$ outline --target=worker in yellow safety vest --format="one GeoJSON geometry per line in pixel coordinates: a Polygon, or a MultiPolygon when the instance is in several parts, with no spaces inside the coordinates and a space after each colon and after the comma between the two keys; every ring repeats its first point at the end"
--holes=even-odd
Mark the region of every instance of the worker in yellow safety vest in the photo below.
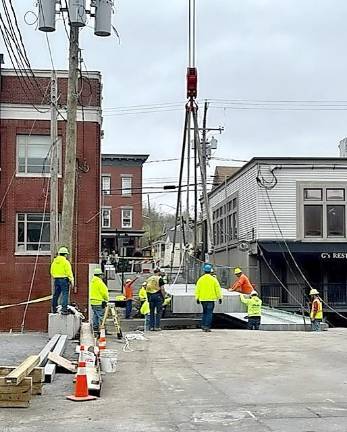
{"type": "Polygon", "coordinates": [[[220,305],[222,302],[222,293],[220,285],[217,278],[211,275],[212,267],[211,263],[205,263],[203,266],[204,275],[199,278],[196,284],[195,295],[197,303],[202,305],[202,309],[203,309],[201,326],[202,330],[210,333],[213,319],[213,313],[215,302],[217,299],[220,305]]]}
{"type": "Polygon", "coordinates": [[[52,312],[56,314],[59,299],[61,295],[62,311],[60,312],[64,315],[68,314],[68,309],[67,309],[69,298],[69,293],[70,285],[72,289],[74,285],[74,277],[71,265],[67,258],[69,254],[68,248],[64,247],[60,247],[58,251],[58,255],[54,259],[51,264],[50,271],[51,276],[54,280],[54,291],[52,299],[52,312]]]}
{"type": "Polygon", "coordinates": [[[246,298],[244,294],[240,294],[240,298],[241,302],[247,305],[248,323],[247,328],[250,330],[259,330],[260,325],[261,321],[261,315],[262,301],[259,297],[257,291],[253,290],[250,295],[250,298],[246,298]]]}
{"type": "Polygon", "coordinates": [[[155,269],[154,274],[147,279],[146,289],[150,310],[150,331],[161,331],[160,323],[162,312],[163,303],[166,295],[164,287],[165,283],[161,276],[160,269],[155,269]]]}
{"type": "Polygon", "coordinates": [[[109,294],[107,285],[103,281],[103,273],[101,268],[95,268],[93,274],[94,274],[91,280],[89,290],[89,295],[90,303],[93,313],[93,329],[95,333],[99,332],[100,325],[102,321],[104,313],[104,310],[109,300],[109,294]]]}
{"type": "Polygon", "coordinates": [[[150,308],[148,300],[146,299],[142,304],[140,310],[141,315],[143,315],[145,320],[144,325],[144,330],[147,331],[149,330],[150,320],[150,308]]]}
{"type": "Polygon", "coordinates": [[[311,327],[312,331],[321,331],[321,325],[323,318],[323,311],[322,302],[319,296],[319,292],[316,289],[312,288],[309,294],[310,294],[311,298],[311,312],[310,310],[311,327]]]}

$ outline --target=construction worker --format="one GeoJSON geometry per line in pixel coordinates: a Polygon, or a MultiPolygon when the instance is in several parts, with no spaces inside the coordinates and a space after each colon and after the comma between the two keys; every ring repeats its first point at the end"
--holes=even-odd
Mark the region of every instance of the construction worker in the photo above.
{"type": "Polygon", "coordinates": [[[143,315],[145,320],[144,325],[144,330],[147,331],[150,329],[150,308],[148,300],[146,299],[142,304],[140,310],[141,315],[143,315]]]}
{"type": "Polygon", "coordinates": [[[165,284],[160,274],[161,273],[159,269],[155,269],[154,274],[147,279],[147,283],[146,288],[150,310],[150,331],[160,331],[160,321],[162,313],[162,308],[166,293],[165,294],[164,286],[165,284]]]}
{"type": "Polygon", "coordinates": [[[164,299],[162,312],[162,316],[160,317],[164,318],[166,314],[166,312],[168,308],[171,303],[171,295],[167,294],[166,295],[164,299]]]}
{"type": "Polygon", "coordinates": [[[229,291],[236,291],[243,294],[251,294],[251,293],[254,289],[253,285],[252,285],[247,276],[243,273],[241,269],[237,267],[236,269],[235,267],[234,273],[237,278],[236,282],[229,288],[229,291]]]}
{"type": "Polygon", "coordinates": [[[250,330],[259,330],[260,325],[261,321],[261,315],[262,301],[259,297],[257,291],[253,290],[250,295],[250,298],[246,298],[244,294],[240,294],[240,298],[241,302],[247,305],[248,323],[247,328],[250,330]]]}
{"type": "Polygon", "coordinates": [[[210,332],[212,324],[213,317],[213,313],[215,302],[217,299],[220,305],[222,302],[222,293],[220,285],[217,278],[211,275],[212,265],[206,262],[203,266],[204,275],[199,278],[196,284],[195,295],[197,303],[202,305],[202,309],[203,309],[201,326],[202,330],[206,332],[210,332]]]}
{"type": "Polygon", "coordinates": [[[101,268],[94,268],[93,276],[90,282],[89,291],[90,304],[93,312],[93,329],[95,333],[99,332],[100,325],[103,318],[105,308],[109,300],[109,294],[107,285],[103,282],[103,273],[101,268]]]}
{"type": "Polygon", "coordinates": [[[62,312],[61,310],[62,315],[67,315],[68,311],[67,307],[69,299],[69,288],[74,286],[74,277],[71,265],[67,258],[69,254],[68,248],[64,247],[60,247],[58,251],[58,255],[54,259],[51,264],[50,271],[51,276],[54,280],[54,292],[52,300],[52,312],[56,314],[59,299],[61,295],[62,312]]]}
{"type": "Polygon", "coordinates": [[[319,292],[316,289],[312,288],[309,293],[311,298],[311,313],[310,311],[311,327],[312,331],[321,331],[321,323],[323,319],[323,311],[322,302],[319,296],[319,292]]]}
{"type": "Polygon", "coordinates": [[[139,300],[140,304],[139,306],[139,310],[141,310],[141,308],[144,302],[147,301],[147,293],[146,289],[147,283],[145,280],[142,285],[138,293],[139,300]]]}
{"type": "Polygon", "coordinates": [[[126,307],[125,318],[128,319],[131,317],[132,308],[133,296],[133,286],[134,282],[139,278],[137,277],[133,278],[135,279],[127,279],[124,284],[123,291],[125,296],[126,302],[126,307]]]}

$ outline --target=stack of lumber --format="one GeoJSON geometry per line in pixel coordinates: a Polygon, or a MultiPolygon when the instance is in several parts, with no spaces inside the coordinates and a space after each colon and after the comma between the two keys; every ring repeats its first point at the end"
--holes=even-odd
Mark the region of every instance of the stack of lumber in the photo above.
{"type": "Polygon", "coordinates": [[[40,362],[39,356],[33,355],[30,356],[17,367],[11,366],[0,366],[0,408],[12,407],[28,407],[33,395],[42,395],[42,384],[44,380],[44,369],[38,366],[40,362]]]}

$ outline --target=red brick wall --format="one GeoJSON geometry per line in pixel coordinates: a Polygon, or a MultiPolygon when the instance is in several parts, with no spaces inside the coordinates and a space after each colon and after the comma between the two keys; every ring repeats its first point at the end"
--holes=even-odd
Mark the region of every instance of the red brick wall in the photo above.
{"type": "Polygon", "coordinates": [[[142,219],[142,166],[108,166],[102,165],[102,174],[111,174],[111,195],[104,195],[102,199],[102,205],[105,206],[112,207],[111,226],[113,228],[121,229],[121,206],[129,206],[133,207],[133,224],[132,229],[137,230],[141,230],[143,226],[142,219]],[[121,195],[121,191],[122,183],[121,176],[126,174],[133,175],[132,185],[133,191],[132,196],[128,197],[121,195]]]}
{"type": "MultiPolygon", "coordinates": [[[[16,239],[16,212],[43,212],[47,182],[48,178],[33,178],[13,177],[16,167],[16,134],[21,133],[44,134],[49,135],[50,129],[50,121],[16,120],[2,120],[0,134],[0,204],[9,185],[9,190],[4,202],[2,210],[2,221],[0,225],[0,305],[26,301],[28,296],[32,278],[34,280],[31,300],[50,294],[50,279],[49,272],[50,256],[39,256],[36,273],[34,274],[36,256],[23,256],[15,255],[16,239]]],[[[83,131],[82,123],[78,121],[77,140],[77,157],[80,162],[85,162],[86,172],[78,169],[76,196],[76,227],[74,235],[75,243],[74,247],[73,266],[76,279],[77,292],[71,294],[71,300],[76,302],[83,308],[87,308],[88,298],[88,264],[98,262],[99,256],[99,217],[92,217],[99,213],[100,195],[100,124],[91,122],[85,122],[83,131]]],[[[50,309],[50,303],[46,302],[29,306],[25,323],[25,329],[32,330],[45,330],[47,326],[47,314],[50,309]]],[[[0,330],[19,329],[22,321],[24,306],[0,310],[0,330]]],[[[65,147],[65,122],[60,121],[58,129],[63,143],[63,155],[65,147]]],[[[59,211],[62,211],[62,179],[59,183],[59,211]]],[[[47,210],[49,213],[49,194],[48,196],[47,210]]]]}

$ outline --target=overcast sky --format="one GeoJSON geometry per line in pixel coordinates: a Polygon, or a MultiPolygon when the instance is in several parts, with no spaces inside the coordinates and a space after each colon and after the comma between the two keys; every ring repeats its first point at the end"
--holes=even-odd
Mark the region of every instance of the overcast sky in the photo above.
{"type": "MultiPolygon", "coordinates": [[[[198,0],[197,44],[197,63],[199,71],[199,100],[206,99],[321,100],[347,100],[347,2],[343,0],[198,0]]],[[[91,28],[84,28],[81,37],[83,56],[89,70],[100,70],[103,76],[103,102],[105,110],[103,151],[113,153],[148,153],[153,160],[179,157],[184,114],[185,84],[185,71],[187,64],[187,0],[119,0],[113,20],[121,36],[121,44],[115,37],[105,38],[95,37],[91,28]],[[110,116],[108,108],[182,102],[178,110],[143,114],[110,116]]],[[[219,146],[215,156],[221,158],[249,159],[255,156],[337,156],[337,144],[347,133],[347,111],[311,111],[233,110],[221,103],[211,105],[208,118],[209,127],[224,126],[226,131],[218,138],[219,146]]],[[[24,12],[35,9],[32,0],[15,0],[15,6],[33,68],[49,68],[50,64],[45,35],[24,23],[24,12]]],[[[178,161],[146,164],[144,184],[148,185],[156,178],[162,179],[162,184],[178,176],[178,161]]],[[[60,21],[56,33],[49,35],[52,46],[55,68],[67,68],[67,37],[60,21]]],[[[152,204],[174,204],[174,195],[151,195],[152,204]]],[[[213,160],[209,174],[213,174],[213,166],[233,163],[213,160]]],[[[5,66],[10,67],[6,53],[2,47],[6,60],[5,66]]]]}

